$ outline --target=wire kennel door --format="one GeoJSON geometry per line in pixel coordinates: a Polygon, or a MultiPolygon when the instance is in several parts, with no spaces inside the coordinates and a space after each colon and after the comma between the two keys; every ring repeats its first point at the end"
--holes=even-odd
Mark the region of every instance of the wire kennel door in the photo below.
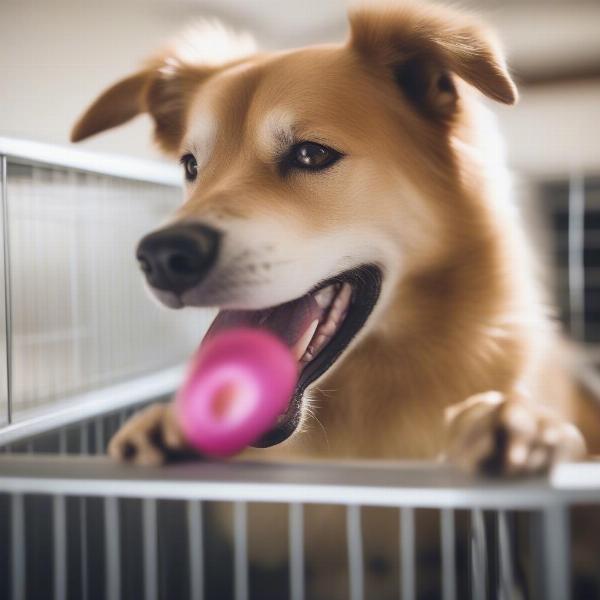
{"type": "Polygon", "coordinates": [[[533,599],[564,600],[570,597],[570,508],[577,504],[600,504],[600,464],[561,466],[550,480],[527,480],[512,483],[470,479],[446,467],[429,463],[371,464],[313,464],[197,463],[158,469],[139,469],[117,466],[102,456],[107,439],[127,415],[124,411],[103,417],[101,428],[96,419],[14,444],[11,452],[0,455],[0,597],[15,600],[28,598],[143,599],[250,600],[254,584],[248,549],[249,506],[267,502],[287,505],[288,575],[287,590],[276,598],[308,599],[304,538],[304,513],[312,504],[340,506],[345,512],[348,596],[352,600],[370,599],[365,583],[365,562],[361,516],[366,507],[387,507],[399,510],[399,588],[394,596],[407,600],[418,598],[420,572],[415,547],[419,534],[414,511],[433,508],[439,521],[440,595],[444,600],[519,597],[513,519],[520,511],[528,514],[534,581],[533,599]],[[216,501],[232,503],[233,552],[217,561],[228,560],[232,583],[231,595],[213,595],[206,584],[209,568],[216,568],[205,509],[216,501]],[[459,513],[468,518],[469,559],[459,566],[456,523],[459,513]]]}
{"type": "Polygon", "coordinates": [[[562,465],[551,478],[516,482],[473,479],[442,465],[431,463],[319,463],[315,464],[191,463],[156,469],[142,469],[116,465],[103,456],[110,437],[137,408],[133,405],[0,445],[0,597],[12,600],[116,600],[145,599],[236,600],[269,599],[311,600],[310,573],[305,544],[306,523],[312,506],[335,505],[345,512],[345,533],[339,541],[346,558],[347,596],[351,600],[419,599],[424,576],[418,550],[421,533],[418,512],[428,510],[427,519],[437,520],[438,598],[448,600],[520,599],[520,544],[528,547],[527,597],[560,600],[569,599],[572,585],[570,516],[577,505],[593,505],[600,516],[600,464],[562,465]],[[397,511],[397,588],[393,595],[377,596],[370,593],[363,513],[373,506],[397,511]],[[286,506],[285,577],[272,597],[263,593],[271,587],[270,573],[256,572],[250,560],[252,509],[260,504],[286,506]],[[223,543],[216,532],[212,509],[216,502],[229,504],[232,538],[223,543]],[[515,520],[524,517],[526,534],[517,536],[515,520]]]}

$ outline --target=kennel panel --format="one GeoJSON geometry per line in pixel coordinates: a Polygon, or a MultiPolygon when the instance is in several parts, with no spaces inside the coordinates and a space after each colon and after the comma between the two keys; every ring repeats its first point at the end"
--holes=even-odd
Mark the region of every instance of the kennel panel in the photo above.
{"type": "Polygon", "coordinates": [[[159,226],[181,201],[180,173],[174,166],[122,157],[110,157],[30,142],[0,138],[1,251],[0,270],[0,426],[22,422],[45,413],[51,414],[55,406],[69,397],[124,381],[130,381],[183,363],[198,343],[213,316],[209,310],[168,311],[149,299],[135,261],[135,245],[142,235],[159,226]]]}
{"type": "MultiPolygon", "coordinates": [[[[569,598],[574,584],[571,563],[571,512],[581,503],[597,507],[600,502],[600,465],[587,465],[586,480],[579,480],[577,466],[561,466],[551,479],[501,482],[469,478],[449,468],[427,464],[306,464],[204,463],[182,464],[159,470],[132,469],[113,464],[102,456],[35,454],[36,442],[32,453],[0,456],[0,504],[4,510],[0,523],[4,552],[0,554],[0,567],[7,572],[12,598],[36,598],[50,585],[56,598],[144,598],[161,600],[176,591],[179,598],[250,600],[254,598],[313,598],[314,568],[306,549],[311,511],[318,505],[339,508],[346,533],[336,557],[345,560],[343,588],[351,599],[400,597],[406,600],[422,598],[436,590],[440,598],[512,598],[518,586],[525,586],[534,596],[556,600],[569,598]],[[283,507],[282,545],[288,549],[281,566],[271,571],[250,566],[255,506],[283,507]],[[398,549],[392,558],[370,554],[367,511],[384,506],[398,549]],[[226,502],[233,539],[231,546],[224,540],[210,508],[226,502]],[[422,543],[425,530],[436,531],[435,547],[422,543]],[[394,582],[395,591],[379,587],[382,574],[394,582]]],[[[280,531],[276,509],[271,511],[273,531],[280,531]]]]}
{"type": "Polygon", "coordinates": [[[600,176],[589,174],[576,173],[568,178],[537,182],[536,207],[546,217],[544,225],[550,238],[549,257],[544,262],[549,269],[554,291],[554,297],[561,319],[570,335],[578,341],[586,345],[591,355],[599,362],[600,322],[600,176]]]}
{"type": "Polygon", "coordinates": [[[26,411],[88,389],[92,389],[182,362],[198,342],[208,322],[206,314],[172,315],[148,301],[134,258],[135,242],[147,231],[158,224],[174,206],[179,194],[178,189],[55,168],[9,164],[7,189],[10,238],[12,349],[12,399],[13,421],[26,411]]]}

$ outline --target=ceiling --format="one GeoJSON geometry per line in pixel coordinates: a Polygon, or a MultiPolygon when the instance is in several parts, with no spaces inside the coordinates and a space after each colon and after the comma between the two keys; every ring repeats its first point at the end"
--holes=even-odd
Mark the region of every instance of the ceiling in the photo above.
{"type": "MultiPolygon", "coordinates": [[[[347,34],[347,0],[103,0],[99,2],[81,0],[0,0],[0,134],[62,144],[68,144],[68,132],[75,118],[99,91],[139,66],[140,60],[152,53],[160,43],[200,17],[217,17],[234,28],[252,32],[264,49],[286,48],[324,41],[342,40],[347,34]]],[[[495,108],[508,139],[513,165],[530,172],[549,172],[576,166],[600,171],[600,41],[600,0],[458,0],[461,4],[481,13],[498,28],[521,91],[521,102],[516,109],[495,108]],[[531,85],[532,81],[559,79],[566,74],[579,74],[569,85],[531,85]]],[[[147,117],[141,117],[128,126],[98,136],[83,144],[90,149],[143,156],[154,154],[147,140],[151,127],[147,117]]]]}
{"type": "MultiPolygon", "coordinates": [[[[540,73],[540,69],[550,74],[582,65],[600,64],[600,2],[579,0],[468,0],[460,3],[483,15],[498,28],[515,69],[524,73],[540,73]]],[[[264,0],[179,0],[175,5],[178,12],[187,12],[191,18],[200,15],[215,15],[233,26],[251,31],[263,45],[269,48],[293,47],[307,43],[343,39],[346,33],[346,12],[349,2],[342,0],[304,0],[300,1],[264,0]]],[[[157,9],[172,14],[174,3],[170,0],[151,0],[157,9]]]]}

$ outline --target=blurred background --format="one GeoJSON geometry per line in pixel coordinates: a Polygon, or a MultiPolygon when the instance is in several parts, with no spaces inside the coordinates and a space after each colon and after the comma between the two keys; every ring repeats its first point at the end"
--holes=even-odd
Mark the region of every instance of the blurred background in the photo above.
{"type": "MultiPolygon", "coordinates": [[[[92,2],[88,0],[0,0],[0,137],[10,139],[6,172],[7,186],[4,236],[10,273],[4,274],[7,307],[0,304],[7,330],[0,348],[8,358],[8,372],[0,371],[1,397],[11,410],[0,411],[0,423],[27,418],[31,409],[47,405],[78,392],[182,363],[199,339],[210,315],[166,313],[146,299],[132,254],[139,235],[158,224],[179,200],[177,168],[154,163],[137,163],[128,159],[162,160],[150,141],[150,120],[142,115],[126,126],[94,137],[63,156],[57,148],[69,148],[68,135],[74,120],[102,89],[129,73],[161,43],[198,18],[214,16],[234,28],[253,33],[262,49],[274,49],[342,39],[347,35],[345,0],[137,0],[92,2]],[[14,151],[14,139],[52,144],[51,148],[37,147],[14,151]],[[80,147],[95,154],[80,154],[80,147]]],[[[594,354],[600,334],[600,154],[600,2],[579,0],[466,0],[460,3],[487,18],[498,30],[522,94],[518,107],[493,106],[504,132],[521,205],[546,234],[535,238],[545,262],[551,264],[551,285],[567,328],[575,337],[586,341],[594,354]]]]}
{"type": "MultiPolygon", "coordinates": [[[[346,38],[346,0],[134,0],[93,2],[89,0],[2,0],[0,26],[0,71],[3,91],[0,97],[0,132],[4,135],[21,136],[65,145],[73,120],[100,90],[133,70],[159,44],[199,17],[216,17],[235,28],[252,32],[262,48],[277,49],[346,38]]],[[[600,3],[595,0],[467,0],[459,3],[486,17],[498,29],[522,93],[519,107],[497,111],[509,143],[512,166],[520,172],[543,177],[565,174],[574,169],[598,170],[600,159],[600,3]]],[[[157,156],[148,142],[149,122],[144,116],[132,125],[85,142],[92,149],[144,156],[157,156]]]]}

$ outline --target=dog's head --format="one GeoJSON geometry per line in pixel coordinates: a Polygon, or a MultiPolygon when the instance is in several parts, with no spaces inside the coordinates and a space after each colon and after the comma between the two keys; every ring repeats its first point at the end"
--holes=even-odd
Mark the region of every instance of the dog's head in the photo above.
{"type": "MultiPolygon", "coordinates": [[[[281,442],[295,430],[302,415],[302,395],[306,388],[324,374],[359,336],[376,326],[400,281],[439,259],[449,246],[449,223],[455,222],[463,179],[454,146],[454,138],[466,135],[466,105],[473,89],[508,105],[516,100],[516,91],[493,39],[477,22],[444,10],[405,2],[393,8],[356,10],[351,16],[351,34],[348,43],[266,54],[246,50],[216,64],[205,59],[207,28],[196,30],[101,95],[75,126],[72,136],[74,142],[125,122],[144,111],[152,117],[159,146],[181,159],[186,198],[167,226],[144,237],[136,255],[152,292],[168,307],[216,306],[221,309],[212,330],[231,324],[262,323],[278,333],[292,347],[302,366],[297,392],[289,408],[265,443],[281,442]]],[[[208,46],[222,45],[224,33],[208,46]]]]}

